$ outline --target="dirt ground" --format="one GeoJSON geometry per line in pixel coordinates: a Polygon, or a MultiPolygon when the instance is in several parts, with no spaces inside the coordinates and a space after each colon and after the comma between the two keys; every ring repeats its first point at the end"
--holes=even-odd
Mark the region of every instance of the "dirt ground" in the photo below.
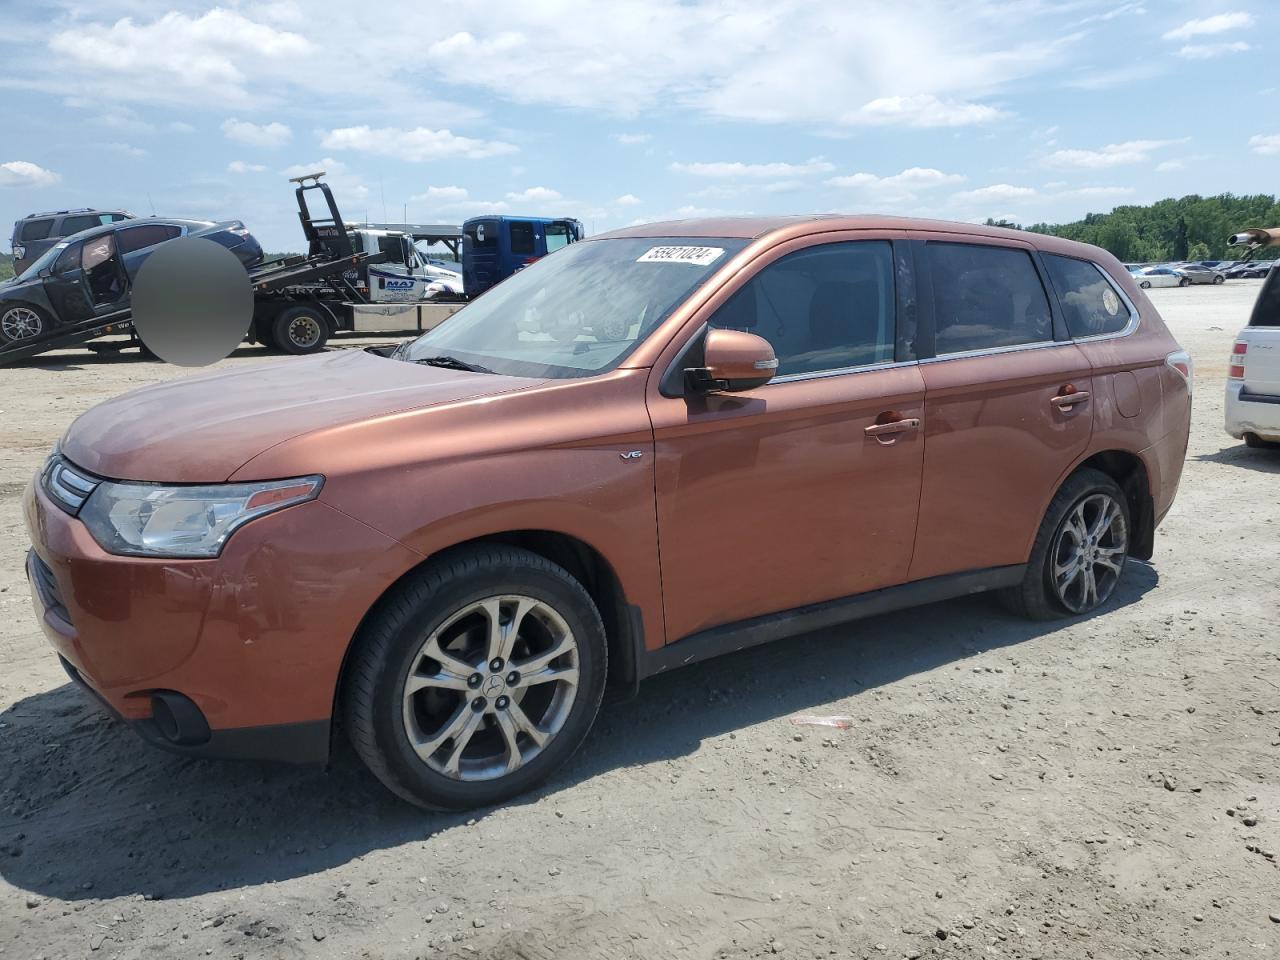
{"type": "MultiPolygon", "coordinates": [[[[1224,287],[1152,290],[1153,299],[1197,363],[1193,431],[1179,499],[1160,530],[1152,564],[1133,564],[1119,593],[1099,615],[1047,624],[1021,623],[981,596],[895,614],[695,666],[648,683],[634,701],[608,705],[576,760],[537,795],[473,815],[426,815],[395,800],[344,751],[329,771],[241,763],[188,761],[149,749],[69,685],[34,624],[24,574],[20,490],[71,418],[98,400],[182,371],[141,360],[96,360],[79,353],[0,374],[0,957],[480,957],[521,958],[970,957],[1280,957],[1280,727],[1279,452],[1248,450],[1222,432],[1225,361],[1260,283],[1240,280],[1224,287]],[[849,731],[791,724],[794,714],[851,715],[849,731]]],[[[224,365],[258,364],[265,355],[246,347],[224,365]]]]}

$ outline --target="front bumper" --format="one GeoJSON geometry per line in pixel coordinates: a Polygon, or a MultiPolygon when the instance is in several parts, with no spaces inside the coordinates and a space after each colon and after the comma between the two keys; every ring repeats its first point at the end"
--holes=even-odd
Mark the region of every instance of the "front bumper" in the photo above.
{"type": "Polygon", "coordinates": [[[1255,394],[1249,393],[1244,382],[1236,380],[1227,382],[1225,402],[1225,427],[1228,434],[1237,439],[1241,438],[1247,433],[1252,433],[1266,440],[1280,440],[1280,396],[1255,394]]]}
{"type": "Polygon", "coordinates": [[[384,590],[421,558],[388,537],[316,500],[251,521],[235,533],[216,560],[175,560],[112,556],[101,549],[81,522],[58,508],[33,480],[24,496],[24,510],[33,545],[26,564],[37,620],[73,677],[147,740],[192,755],[323,761],[327,755],[334,700],[343,659],[362,618],[384,590]],[[176,742],[165,737],[154,713],[155,696],[172,691],[194,705],[208,728],[204,743],[176,742]]]}

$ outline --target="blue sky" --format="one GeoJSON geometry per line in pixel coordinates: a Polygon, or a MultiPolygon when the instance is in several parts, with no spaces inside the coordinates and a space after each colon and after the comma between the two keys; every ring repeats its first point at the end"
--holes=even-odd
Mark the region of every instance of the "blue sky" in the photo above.
{"type": "Polygon", "coordinates": [[[348,218],[454,222],[485,212],[579,216],[592,233],[637,221],[725,213],[879,211],[967,220],[1059,221],[1172,195],[1280,191],[1280,83],[1273,71],[1279,8],[1273,3],[998,0],[887,2],[780,0],[423,3],[275,2],[124,2],[9,3],[0,8],[0,230],[28,212],[74,206],[124,207],[136,213],[245,221],[272,251],[301,248],[289,176],[325,168],[348,218]]]}

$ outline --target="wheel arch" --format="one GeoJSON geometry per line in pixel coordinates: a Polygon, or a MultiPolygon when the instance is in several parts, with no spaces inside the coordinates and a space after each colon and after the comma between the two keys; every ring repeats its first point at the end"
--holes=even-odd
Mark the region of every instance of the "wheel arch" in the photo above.
{"type": "Polygon", "coordinates": [[[1150,560],[1154,549],[1155,513],[1149,471],[1141,456],[1131,451],[1120,449],[1108,449],[1090,455],[1075,466],[1063,479],[1062,483],[1081,469],[1093,468],[1112,478],[1124,492],[1129,509],[1131,530],[1129,555],[1142,560],[1150,560]]]}
{"type": "Polygon", "coordinates": [[[608,687],[620,693],[631,693],[639,681],[638,652],[644,648],[643,628],[639,609],[628,602],[615,569],[600,551],[580,538],[557,531],[541,529],[518,529],[482,535],[452,544],[425,556],[388,585],[365,613],[347,645],[334,686],[331,737],[340,723],[340,701],[351,656],[368,622],[388,601],[398,586],[425,566],[459,550],[483,544],[495,544],[523,548],[561,566],[584,587],[599,611],[605,628],[608,657],[608,687]]]}

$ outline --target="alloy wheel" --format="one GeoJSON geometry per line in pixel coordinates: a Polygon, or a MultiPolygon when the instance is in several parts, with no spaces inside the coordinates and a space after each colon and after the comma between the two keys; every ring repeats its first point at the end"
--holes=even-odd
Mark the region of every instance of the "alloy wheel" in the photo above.
{"type": "Polygon", "coordinates": [[[413,750],[430,769],[452,779],[466,781],[489,780],[511,774],[537,757],[564,726],[578,693],[579,663],[577,640],[563,617],[549,603],[524,595],[500,595],[466,604],[431,633],[412,659],[402,687],[404,729],[413,750]]]}
{"type": "Polygon", "coordinates": [[[1128,532],[1123,510],[1114,497],[1105,493],[1095,493],[1081,499],[1070,511],[1059,529],[1053,548],[1051,573],[1054,591],[1059,601],[1072,613],[1084,613],[1097,607],[1108,599],[1118,583],[1127,554],[1128,532]]]}
{"type": "Polygon", "coordinates": [[[0,328],[5,338],[11,341],[16,341],[38,336],[43,332],[43,322],[41,316],[31,308],[18,306],[7,310],[0,318],[0,328]]]}

